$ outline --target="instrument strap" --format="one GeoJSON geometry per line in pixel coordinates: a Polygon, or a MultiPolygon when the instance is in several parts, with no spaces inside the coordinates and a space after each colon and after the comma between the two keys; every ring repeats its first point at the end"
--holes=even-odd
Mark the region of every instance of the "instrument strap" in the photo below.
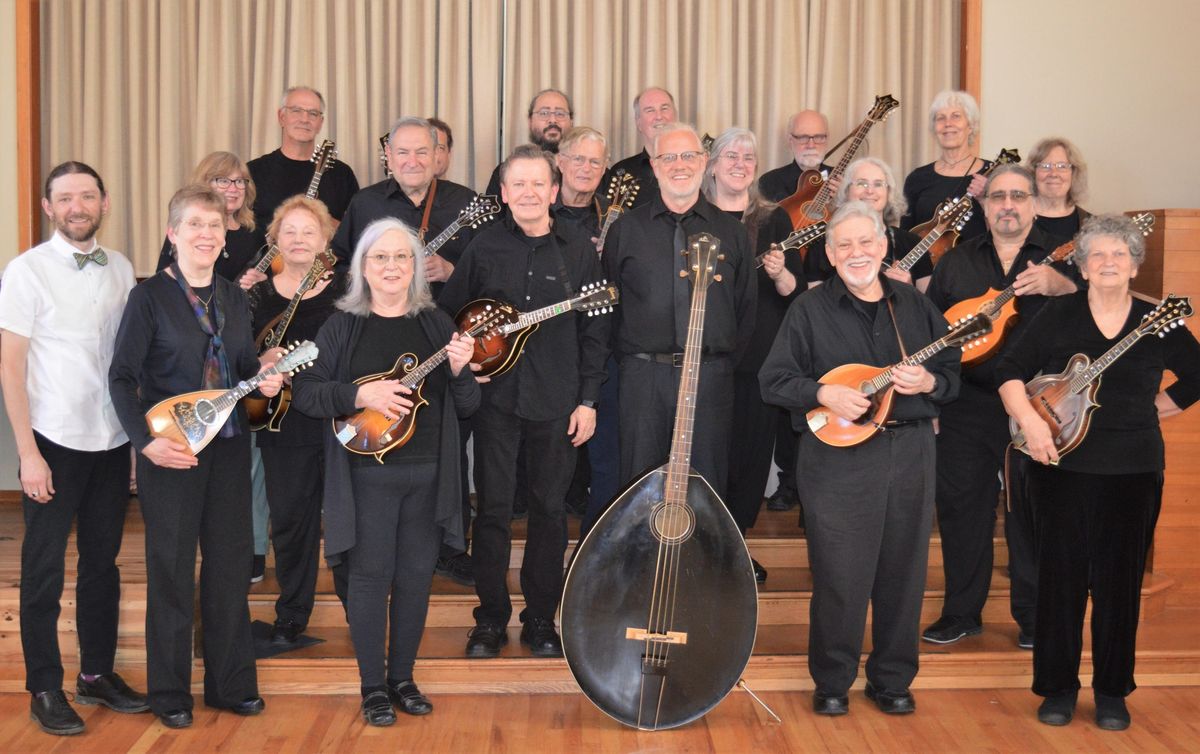
{"type": "Polygon", "coordinates": [[[553,226],[550,235],[550,244],[553,248],[560,278],[568,299],[575,298],[575,292],[570,283],[563,253],[558,243],[553,226]]]}
{"type": "Polygon", "coordinates": [[[435,177],[431,182],[430,186],[425,198],[425,207],[418,232],[418,238],[423,245],[426,233],[429,226],[429,221],[435,198],[437,186],[437,180],[435,177]]]}
{"type": "Polygon", "coordinates": [[[858,129],[855,128],[836,144],[826,152],[822,159],[822,164],[832,155],[856,133],[858,129]]]}
{"type": "Polygon", "coordinates": [[[885,295],[885,300],[890,314],[900,350],[902,359],[907,359],[908,355],[904,346],[895,315],[891,297],[885,295]]]}

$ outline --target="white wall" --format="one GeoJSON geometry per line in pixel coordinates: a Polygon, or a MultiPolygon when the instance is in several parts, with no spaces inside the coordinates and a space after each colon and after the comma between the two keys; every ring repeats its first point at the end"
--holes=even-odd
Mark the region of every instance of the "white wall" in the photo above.
{"type": "Polygon", "coordinates": [[[1200,2],[1179,0],[984,0],[982,24],[982,155],[992,157],[1003,147],[1017,147],[1024,157],[1040,137],[1063,135],[1078,145],[1089,165],[1090,196],[1081,204],[1092,211],[1121,211],[1130,209],[1200,207],[1200,149],[1196,137],[1200,117],[1200,2]]]}

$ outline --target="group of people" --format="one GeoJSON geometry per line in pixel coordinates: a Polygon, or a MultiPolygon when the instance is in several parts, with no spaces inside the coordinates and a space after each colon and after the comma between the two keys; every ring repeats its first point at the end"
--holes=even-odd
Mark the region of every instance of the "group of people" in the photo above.
{"type": "Polygon", "coordinates": [[[1085,597],[1095,600],[1093,682],[1101,727],[1127,727],[1142,571],[1161,500],[1163,455],[1158,422],[1200,398],[1200,347],[1185,328],[1139,345],[1106,376],[1092,430],[1077,451],[1060,459],[1045,425],[1024,400],[1023,381],[1061,368],[1075,351],[1097,358],[1150,310],[1129,288],[1145,255],[1143,237],[1121,216],[1088,217],[1077,204],[1086,187],[1086,164],[1069,140],[1043,139],[1025,165],[995,165],[976,156],[979,109],[967,92],[942,92],[928,110],[940,157],[898,184],[891,166],[873,157],[854,160],[840,176],[825,165],[829,123],[819,112],[800,111],[787,124],[794,161],[759,176],[756,135],[730,127],[706,149],[695,129],[678,121],[673,95],[651,86],[632,102],[644,150],[612,165],[604,134],[576,123],[570,97],[555,88],[538,92],[528,104],[529,139],[498,164],[488,187],[506,207],[492,224],[462,228],[430,254],[424,246],[452,225],[478,194],[443,178],[453,145],[449,124],[408,116],[393,123],[385,150],[388,178],[361,189],[348,165],[334,160],[311,191],[325,99],[311,87],[291,87],[280,102],[281,148],[247,163],[227,151],[208,155],[170,202],[159,272],[137,286],[128,260],[94,239],[110,203],[100,176],[83,162],[65,162],[48,173],[42,202],[55,234],[8,265],[0,289],[0,375],[19,453],[26,531],[22,550],[21,625],[33,719],[50,734],[80,733],[83,723],[66,699],[56,632],[68,530],[78,520],[80,664],[76,700],[127,712],[152,710],[167,727],[190,726],[194,569],[199,545],[205,704],[245,715],[261,713],[245,586],[262,573],[269,520],[279,592],[272,642],[293,645],[313,611],[321,544],[347,617],[361,680],[363,719],[377,726],[434,709],[412,677],[435,572],[475,586],[479,601],[465,656],[495,658],[507,642],[513,607],[507,584],[515,504],[527,509],[520,640],[536,657],[562,656],[556,622],[567,544],[566,496],[581,480],[589,489],[582,528],[594,527],[619,488],[668,457],[691,298],[682,249],[699,232],[719,238],[722,253],[707,298],[691,458],[744,533],[755,524],[774,458],[781,471],[773,506],[786,509],[801,500],[813,579],[808,657],[817,714],[846,714],[871,606],[872,648],[866,664],[867,695],[884,713],[912,713],[920,641],[948,644],[983,630],[1002,468],[1011,509],[1005,518],[1018,644],[1031,649],[1042,722],[1065,725],[1075,708],[1085,597]],[[148,693],[132,690],[113,669],[120,585],[117,567],[133,448],[146,531],[148,693]],[[620,292],[615,312],[591,318],[575,311],[544,319],[509,369],[487,375],[475,361],[476,341],[454,314],[482,298],[530,312],[571,300],[602,279],[620,292]],[[264,371],[253,398],[269,401],[269,419],[255,432],[240,408],[200,453],[150,431],[143,415],[160,400],[203,388],[229,388],[264,371]],[[960,302],[1012,287],[1019,319],[994,357],[965,367],[953,348],[920,362],[908,358],[948,333],[944,312],[960,302]],[[857,386],[821,381],[827,371],[850,362],[888,368],[896,401],[871,438],[847,448],[822,443],[806,419],[815,408],[854,422],[875,405],[857,386]],[[780,248],[797,224],[781,206],[807,170],[830,182],[837,195],[822,238],[799,250],[780,248]],[[940,259],[901,265],[941,202],[962,197],[976,208],[956,247],[940,259]],[[413,424],[407,439],[380,454],[353,453],[329,420],[362,411],[413,424]],[[946,588],[942,617],[920,631],[933,515],[941,531],[946,588]],[[606,182],[629,175],[641,185],[633,205],[603,234],[606,182]],[[285,341],[314,340],[320,356],[290,380],[271,372],[285,341]],[[1010,415],[1029,438],[1030,463],[1008,449],[1010,415]],[[439,362],[416,387],[396,378],[433,358],[439,362]],[[1046,257],[1075,237],[1074,265],[1046,257]],[[469,499],[467,437],[473,435],[475,507],[469,499]],[[274,273],[257,261],[268,245],[279,255],[274,273]],[[1179,379],[1160,393],[1163,369],[1179,379]]]}

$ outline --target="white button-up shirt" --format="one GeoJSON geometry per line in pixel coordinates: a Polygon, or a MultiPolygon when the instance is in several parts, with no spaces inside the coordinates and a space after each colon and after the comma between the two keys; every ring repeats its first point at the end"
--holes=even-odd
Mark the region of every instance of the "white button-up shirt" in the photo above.
{"type": "Polygon", "coordinates": [[[26,383],[32,429],[56,444],[80,451],[104,451],[127,442],[111,400],[107,379],[116,335],[130,289],[137,283],[130,262],[121,253],[105,249],[109,262],[103,267],[90,261],[80,270],[72,253],[79,251],[57,232],[52,238],[11,260],[0,279],[0,328],[29,339],[26,383]]]}

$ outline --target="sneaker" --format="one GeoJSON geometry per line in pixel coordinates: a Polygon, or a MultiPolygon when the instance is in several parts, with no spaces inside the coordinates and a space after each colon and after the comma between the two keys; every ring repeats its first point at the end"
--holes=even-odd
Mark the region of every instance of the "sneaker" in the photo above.
{"type": "Polygon", "coordinates": [[[1034,650],[1034,637],[1032,633],[1028,633],[1023,630],[1020,630],[1017,638],[1017,646],[1022,649],[1029,650],[1034,650]]]}
{"type": "Polygon", "coordinates": [[[435,574],[448,578],[458,584],[465,586],[474,586],[473,565],[469,553],[464,552],[448,557],[439,557],[436,562],[435,569],[435,574]]]}
{"type": "Polygon", "coordinates": [[[921,638],[925,641],[938,644],[950,644],[968,636],[976,635],[982,633],[982,625],[975,621],[964,617],[954,616],[942,616],[922,633],[921,638]]]}
{"type": "Polygon", "coordinates": [[[33,694],[31,700],[31,718],[46,733],[63,736],[83,733],[85,724],[68,702],[64,691],[56,690],[33,694]]]}
{"type": "Polygon", "coordinates": [[[150,709],[144,695],[132,689],[116,672],[101,675],[93,681],[86,681],[81,675],[77,677],[76,702],[85,705],[100,704],[120,713],[141,713],[150,709]]]}
{"type": "Polygon", "coordinates": [[[252,573],[250,583],[259,583],[263,581],[265,573],[265,567],[266,555],[255,555],[253,558],[252,573]]]}

